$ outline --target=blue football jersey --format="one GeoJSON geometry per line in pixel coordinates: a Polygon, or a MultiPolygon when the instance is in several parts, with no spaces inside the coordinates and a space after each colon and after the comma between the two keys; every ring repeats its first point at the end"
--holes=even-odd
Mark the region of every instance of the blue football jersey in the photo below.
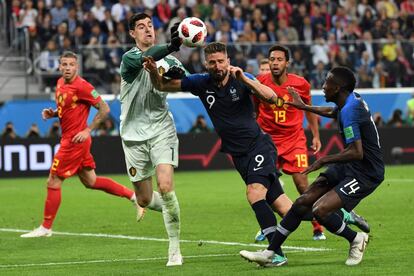
{"type": "MultiPolygon", "coordinates": [[[[194,74],[189,76],[183,77],[181,87],[183,91],[188,91],[199,97],[207,111],[211,119],[216,131],[222,140],[222,151],[231,154],[242,154],[248,151],[250,147],[260,135],[261,131],[254,117],[254,107],[250,96],[252,92],[250,88],[243,83],[230,76],[228,83],[223,87],[217,87],[209,74],[194,74]]],[[[245,73],[246,76],[252,79],[256,79],[251,74],[245,73]]]]}
{"type": "Polygon", "coordinates": [[[367,105],[358,93],[352,92],[347,98],[344,106],[338,112],[339,130],[345,145],[361,140],[363,148],[363,160],[353,161],[348,164],[349,169],[356,175],[362,177],[368,177],[369,179],[381,182],[384,178],[384,165],[378,132],[367,105]]]}

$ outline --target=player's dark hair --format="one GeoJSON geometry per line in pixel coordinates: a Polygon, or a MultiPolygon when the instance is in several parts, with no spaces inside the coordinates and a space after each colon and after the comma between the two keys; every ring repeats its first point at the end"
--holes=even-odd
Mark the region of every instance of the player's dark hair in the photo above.
{"type": "Polygon", "coordinates": [[[334,76],[334,80],[344,89],[349,92],[352,92],[355,88],[356,82],[356,78],[352,70],[347,67],[342,66],[338,66],[330,70],[330,73],[334,76]]]}
{"type": "Polygon", "coordinates": [[[129,28],[129,30],[133,30],[135,29],[135,25],[137,21],[147,18],[151,19],[151,18],[148,14],[144,13],[137,13],[133,15],[132,15],[129,20],[128,24],[129,28]]]}
{"type": "Polygon", "coordinates": [[[221,52],[227,54],[227,49],[226,45],[220,42],[212,42],[207,45],[204,50],[205,56],[207,56],[216,53],[221,52]]]}
{"type": "Polygon", "coordinates": [[[276,51],[282,51],[284,53],[286,61],[289,61],[290,57],[289,49],[281,45],[277,44],[273,46],[268,50],[268,57],[270,57],[271,52],[276,51]]]}
{"type": "Polygon", "coordinates": [[[78,60],[78,58],[77,54],[71,51],[66,51],[62,53],[59,59],[60,62],[62,58],[73,58],[77,60],[78,60]]]}

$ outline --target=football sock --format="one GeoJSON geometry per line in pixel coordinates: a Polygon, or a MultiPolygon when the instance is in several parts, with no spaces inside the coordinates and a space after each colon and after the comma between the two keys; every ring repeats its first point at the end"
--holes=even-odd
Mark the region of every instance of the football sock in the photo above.
{"type": "Polygon", "coordinates": [[[48,186],[47,191],[47,197],[45,202],[44,215],[44,219],[42,224],[44,228],[51,229],[53,222],[55,218],[61,202],[61,188],[56,189],[54,188],[49,188],[48,186]]]}
{"type": "Polygon", "coordinates": [[[180,210],[178,201],[174,191],[161,194],[162,200],[162,210],[164,222],[169,239],[169,254],[176,251],[180,249],[179,245],[180,227],[180,210]]]}
{"type": "MultiPolygon", "coordinates": [[[[263,199],[256,202],[251,206],[254,212],[255,212],[256,218],[260,226],[263,233],[266,237],[270,244],[274,236],[276,229],[277,220],[271,208],[266,201],[266,200],[263,199]]],[[[279,248],[275,248],[273,251],[277,254],[281,256],[283,256],[284,255],[280,247],[279,248]]]]}
{"type": "Polygon", "coordinates": [[[133,197],[134,193],[135,192],[122,185],[109,178],[105,177],[96,177],[96,181],[94,185],[90,188],[104,191],[107,193],[121,197],[127,198],[129,200],[133,197]]]}
{"type": "Polygon", "coordinates": [[[328,230],[332,233],[343,237],[349,241],[351,243],[354,239],[357,233],[347,226],[346,225],[346,224],[342,219],[337,213],[333,213],[324,219],[322,219],[318,218],[318,221],[323,224],[326,228],[328,230]]]}
{"type": "Polygon", "coordinates": [[[302,220],[302,215],[297,212],[295,205],[292,205],[292,207],[288,212],[283,218],[280,223],[276,228],[276,233],[275,231],[274,236],[267,250],[271,250],[275,252],[279,255],[281,255],[276,252],[280,250],[281,246],[290,234],[296,230],[299,226],[302,220]]]}
{"type": "Polygon", "coordinates": [[[147,208],[155,211],[162,212],[162,201],[163,201],[159,192],[155,191],[153,191],[152,198],[151,202],[145,207],[147,208]]]}

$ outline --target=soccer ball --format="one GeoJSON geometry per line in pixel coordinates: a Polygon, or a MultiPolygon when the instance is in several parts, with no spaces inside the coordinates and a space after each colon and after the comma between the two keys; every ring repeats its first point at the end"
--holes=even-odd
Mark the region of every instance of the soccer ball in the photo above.
{"type": "Polygon", "coordinates": [[[207,35],[207,29],[205,23],[197,17],[188,17],[181,22],[178,27],[178,32],[179,36],[182,40],[183,44],[188,47],[199,47],[204,45],[205,39],[207,35]]]}

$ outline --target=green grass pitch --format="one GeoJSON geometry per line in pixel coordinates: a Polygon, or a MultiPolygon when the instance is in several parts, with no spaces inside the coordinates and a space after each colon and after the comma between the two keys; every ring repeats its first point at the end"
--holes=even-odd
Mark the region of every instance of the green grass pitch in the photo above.
{"type": "MultiPolygon", "coordinates": [[[[167,243],[161,214],[149,210],[141,223],[135,222],[135,210],[127,200],[110,196],[102,192],[85,189],[75,177],[64,182],[61,205],[53,230],[60,233],[49,238],[31,239],[21,239],[19,230],[30,230],[38,226],[41,222],[46,191],[45,186],[46,177],[40,178],[0,179],[0,275],[277,275],[407,275],[412,275],[414,268],[414,203],[414,166],[387,166],[386,179],[378,189],[357,207],[356,211],[368,219],[371,225],[371,240],[362,263],[355,267],[347,267],[344,263],[348,253],[347,241],[328,233],[326,241],[312,241],[310,222],[304,222],[296,232],[285,243],[289,264],[283,267],[262,269],[241,259],[237,252],[243,249],[254,250],[262,248],[253,245],[253,238],[258,228],[254,215],[245,198],[245,186],[236,171],[192,172],[178,172],[175,176],[176,190],[181,207],[182,247],[185,262],[182,267],[166,267],[167,243]]],[[[286,193],[294,200],[297,196],[290,177],[283,176],[286,193]]],[[[109,176],[128,186],[132,186],[125,175],[109,176]]],[[[310,181],[317,175],[311,174],[310,181]]]]}

